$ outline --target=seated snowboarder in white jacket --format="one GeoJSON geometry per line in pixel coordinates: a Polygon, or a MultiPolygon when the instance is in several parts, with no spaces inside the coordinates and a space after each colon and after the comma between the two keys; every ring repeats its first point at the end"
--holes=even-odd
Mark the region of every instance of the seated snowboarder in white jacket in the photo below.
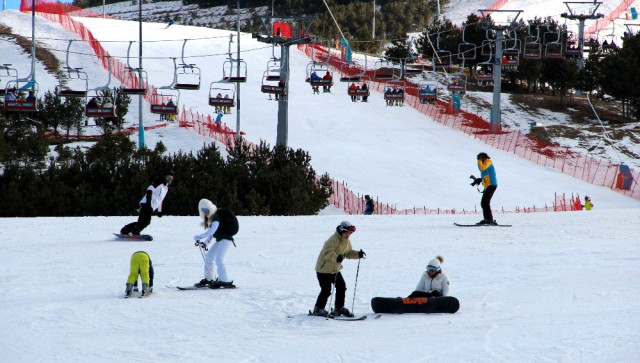
{"type": "Polygon", "coordinates": [[[439,256],[430,260],[415,290],[409,297],[430,297],[449,296],[450,284],[449,280],[446,274],[443,273],[440,265],[443,261],[443,257],[439,256]]]}

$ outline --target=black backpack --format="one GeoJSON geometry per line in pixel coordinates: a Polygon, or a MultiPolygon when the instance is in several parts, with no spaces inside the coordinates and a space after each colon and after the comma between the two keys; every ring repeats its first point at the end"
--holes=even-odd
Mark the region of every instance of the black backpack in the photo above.
{"type": "Polygon", "coordinates": [[[235,214],[231,210],[224,208],[220,208],[217,212],[219,215],[222,227],[232,236],[237,234],[239,230],[239,223],[237,218],[235,214]]]}

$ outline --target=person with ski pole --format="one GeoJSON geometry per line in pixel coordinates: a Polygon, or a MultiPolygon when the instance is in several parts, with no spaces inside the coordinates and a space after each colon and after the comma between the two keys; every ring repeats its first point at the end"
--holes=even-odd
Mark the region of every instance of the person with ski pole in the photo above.
{"type": "Polygon", "coordinates": [[[486,153],[482,152],[477,155],[477,164],[481,174],[479,178],[475,178],[471,186],[479,185],[481,182],[485,190],[482,192],[481,205],[484,219],[477,223],[477,225],[497,225],[497,222],[493,218],[490,203],[498,185],[495,169],[489,156],[486,153]]]}
{"type": "Polygon", "coordinates": [[[206,230],[204,233],[194,236],[195,245],[207,252],[204,260],[205,264],[204,269],[204,278],[199,282],[193,285],[196,287],[223,288],[235,288],[235,286],[228,276],[226,267],[224,260],[226,254],[231,245],[235,246],[233,235],[238,232],[238,223],[234,213],[228,209],[222,208],[217,208],[209,199],[201,199],[198,206],[200,217],[204,219],[201,224],[206,230]],[[213,270],[214,260],[217,267],[217,279],[213,280],[213,270]],[[210,242],[215,238],[216,242],[209,246],[210,242]]]}
{"type": "Polygon", "coordinates": [[[360,259],[365,258],[366,254],[363,250],[353,250],[349,237],[356,231],[356,227],[348,221],[342,221],[336,228],[336,232],[324,243],[323,247],[318,256],[315,269],[317,277],[321,290],[318,296],[313,310],[310,315],[329,317],[344,316],[353,318],[354,314],[344,307],[346,290],[346,285],[343,277],[340,271],[343,267],[341,263],[345,259],[360,259]],[[328,298],[332,295],[332,283],[335,287],[336,292],[335,299],[335,309],[330,313],[325,310],[328,298]]]}

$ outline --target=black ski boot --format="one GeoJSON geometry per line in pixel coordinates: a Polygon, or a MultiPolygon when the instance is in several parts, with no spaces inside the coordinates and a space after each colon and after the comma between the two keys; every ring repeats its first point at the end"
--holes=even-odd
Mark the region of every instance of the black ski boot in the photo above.
{"type": "Polygon", "coordinates": [[[212,283],[212,281],[211,280],[203,279],[201,281],[195,284],[194,283],[194,287],[201,288],[210,286],[212,283]]]}
{"type": "Polygon", "coordinates": [[[333,310],[330,315],[332,317],[342,316],[349,317],[354,317],[354,314],[344,307],[341,307],[343,308],[333,310]]]}
{"type": "Polygon", "coordinates": [[[328,317],[329,315],[329,314],[325,309],[314,306],[314,310],[311,313],[311,315],[316,316],[328,317]]]}

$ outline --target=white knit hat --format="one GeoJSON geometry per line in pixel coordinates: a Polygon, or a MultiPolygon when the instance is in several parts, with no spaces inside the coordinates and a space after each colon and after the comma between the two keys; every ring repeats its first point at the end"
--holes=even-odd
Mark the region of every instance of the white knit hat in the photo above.
{"type": "Polygon", "coordinates": [[[202,218],[204,215],[203,209],[208,209],[209,211],[209,216],[213,216],[217,210],[217,208],[210,200],[206,199],[202,199],[199,201],[198,208],[199,216],[202,218]]]}
{"type": "Polygon", "coordinates": [[[440,270],[440,266],[443,261],[443,257],[441,256],[436,256],[435,258],[431,259],[428,263],[427,268],[430,266],[432,266],[436,268],[436,270],[440,270]]]}

